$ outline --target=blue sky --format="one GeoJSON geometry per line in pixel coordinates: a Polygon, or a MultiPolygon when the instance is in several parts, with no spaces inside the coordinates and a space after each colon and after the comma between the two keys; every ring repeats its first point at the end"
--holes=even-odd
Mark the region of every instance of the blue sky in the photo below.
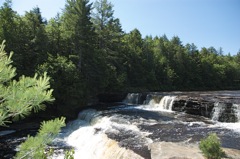
{"type": "MultiPolygon", "coordinates": [[[[223,48],[224,54],[231,53],[231,55],[235,55],[240,50],[240,0],[109,0],[114,6],[115,13],[114,16],[120,19],[124,32],[129,32],[135,28],[139,29],[143,37],[147,35],[157,36],[161,36],[165,33],[170,40],[174,36],[179,36],[183,44],[189,43],[193,43],[200,49],[203,47],[207,47],[214,46],[217,50],[221,47],[223,48]]],[[[57,12],[61,12],[65,4],[65,0],[13,0],[13,9],[22,15],[37,5],[41,10],[43,17],[49,19],[57,14],[57,12]]],[[[0,6],[4,1],[5,0],[0,0],[0,6]]]]}

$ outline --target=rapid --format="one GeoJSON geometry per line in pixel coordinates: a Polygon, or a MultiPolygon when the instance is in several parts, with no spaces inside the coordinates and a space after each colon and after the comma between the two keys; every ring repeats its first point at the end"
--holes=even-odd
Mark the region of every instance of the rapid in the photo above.
{"type": "MultiPolygon", "coordinates": [[[[229,97],[229,95],[223,94],[218,95],[219,98],[210,101],[213,103],[213,107],[208,117],[186,113],[185,111],[175,111],[176,103],[183,100],[178,96],[183,96],[183,93],[163,94],[148,94],[144,101],[140,102],[141,94],[134,93],[130,93],[121,105],[109,108],[105,110],[86,109],[80,112],[76,120],[69,122],[54,141],[52,147],[57,148],[53,157],[57,159],[63,159],[64,155],[63,150],[73,148],[75,151],[74,157],[84,159],[95,159],[126,158],[136,159],[141,158],[147,158],[145,159],[155,158],[159,149],[157,143],[165,142],[174,143],[179,143],[187,145],[197,145],[201,139],[205,137],[210,133],[216,133],[220,139],[223,147],[240,150],[240,103],[238,103],[238,96],[234,94],[226,101],[224,97],[229,97]],[[236,122],[221,122],[219,120],[225,117],[224,113],[231,104],[230,110],[231,118],[236,122]]],[[[212,98],[207,95],[206,98],[212,98]]],[[[187,105],[185,102],[185,108],[187,105]]]]}

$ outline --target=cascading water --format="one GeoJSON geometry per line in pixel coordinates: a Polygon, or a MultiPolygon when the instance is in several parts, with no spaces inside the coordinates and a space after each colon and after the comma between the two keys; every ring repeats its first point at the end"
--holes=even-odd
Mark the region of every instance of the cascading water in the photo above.
{"type": "Polygon", "coordinates": [[[152,99],[153,94],[152,96],[152,94],[148,94],[146,97],[146,100],[142,103],[145,105],[149,104],[152,99]]]}
{"type": "MultiPolygon", "coordinates": [[[[142,105],[136,104],[142,102],[144,98],[139,94],[134,94],[128,95],[128,103],[135,103],[122,106],[120,103],[119,106],[109,107],[105,110],[98,111],[94,109],[88,109],[80,112],[76,120],[69,122],[50,146],[54,151],[54,159],[64,159],[64,150],[73,148],[75,150],[74,159],[110,159],[114,158],[119,159],[144,159],[173,158],[188,158],[197,159],[201,158],[201,154],[198,148],[199,141],[205,137],[210,133],[216,133],[221,140],[222,147],[227,148],[232,148],[237,157],[229,157],[235,159],[239,159],[240,153],[240,93],[235,93],[233,97],[217,96],[214,93],[211,98],[208,91],[204,98],[195,96],[179,95],[175,93],[170,96],[169,93],[152,93],[146,97],[146,102],[142,105]],[[178,150],[191,147],[196,146],[196,153],[189,157],[191,151],[187,151],[182,154],[178,150]],[[206,108],[212,115],[210,120],[208,116],[200,116],[202,111],[206,108]],[[178,143],[183,146],[176,150],[172,145],[173,143],[178,143]],[[165,152],[169,152],[168,156],[162,156],[165,152]],[[235,119],[233,120],[223,120],[228,119],[235,119]],[[174,112],[170,111],[174,108],[174,112]],[[200,113],[196,113],[198,110],[200,113]],[[215,103],[215,101],[220,101],[215,103]]],[[[0,141],[0,152],[6,151],[1,149],[3,141],[0,141]]],[[[5,137],[2,135],[0,140],[5,137]]],[[[17,139],[13,138],[14,143],[17,139]]],[[[7,139],[5,143],[10,141],[7,139]]]]}
{"type": "MultiPolygon", "coordinates": [[[[127,135],[131,135],[138,140],[139,140],[136,146],[142,145],[153,142],[144,136],[148,135],[144,132],[141,132],[135,125],[131,123],[121,115],[114,115],[114,112],[111,116],[105,115],[101,115],[107,113],[91,109],[84,111],[80,113],[78,119],[67,124],[67,126],[62,132],[59,137],[55,139],[55,145],[64,145],[61,143],[66,143],[65,147],[72,146],[75,150],[74,158],[79,159],[77,158],[92,159],[101,159],[124,158],[131,158],[142,159],[142,157],[135,153],[131,150],[120,146],[121,144],[125,144],[131,141],[125,141],[121,143],[111,139],[107,136],[120,136],[121,133],[125,133],[127,135]]],[[[55,154],[54,159],[64,159],[64,154],[57,155],[55,154]]],[[[111,112],[109,111],[106,112],[109,113],[111,112]]]]}
{"type": "Polygon", "coordinates": [[[159,105],[160,107],[160,109],[167,110],[168,110],[172,111],[172,107],[174,100],[176,97],[174,96],[164,96],[162,100],[161,100],[159,105]]]}
{"type": "Polygon", "coordinates": [[[214,102],[214,107],[212,111],[211,119],[214,121],[227,122],[240,122],[240,108],[239,104],[230,103],[216,102],[215,104],[214,102]]]}
{"type": "Polygon", "coordinates": [[[240,124],[240,104],[233,104],[233,110],[238,121],[240,124]]]}
{"type": "Polygon", "coordinates": [[[137,107],[138,108],[146,110],[155,111],[159,111],[172,112],[172,109],[174,101],[176,98],[176,96],[170,96],[166,95],[168,96],[156,95],[147,95],[146,100],[142,103],[144,104],[137,107]]]}
{"type": "Polygon", "coordinates": [[[226,106],[224,103],[216,102],[215,104],[214,102],[214,107],[212,113],[212,120],[214,121],[218,121],[219,119],[219,118],[224,111],[226,106]]]}
{"type": "Polygon", "coordinates": [[[164,96],[160,101],[160,103],[155,105],[157,106],[156,107],[160,109],[158,110],[167,111],[172,111],[172,109],[173,103],[176,97],[177,96],[164,96]]]}
{"type": "Polygon", "coordinates": [[[124,99],[124,103],[131,104],[140,104],[139,101],[140,103],[139,99],[140,101],[141,93],[128,93],[128,94],[125,100],[124,99]]]}
{"type": "MultiPolygon", "coordinates": [[[[232,106],[231,110],[233,113],[235,117],[235,123],[231,122],[232,123],[224,122],[217,122],[216,125],[213,126],[219,127],[223,127],[234,131],[239,133],[240,135],[240,104],[232,104],[232,106]]],[[[215,112],[217,117],[215,117],[215,120],[220,117],[221,112],[223,112],[226,110],[222,109],[222,111],[216,111],[220,114],[218,114],[215,112]]]]}
{"type": "MultiPolygon", "coordinates": [[[[145,105],[138,105],[141,94],[130,94],[127,97],[125,102],[131,104],[124,106],[114,107],[108,110],[98,111],[91,109],[80,112],[78,119],[67,124],[59,136],[55,141],[55,145],[62,145],[62,147],[72,147],[76,150],[74,155],[75,159],[81,158],[88,159],[106,159],[119,158],[128,159],[132,158],[137,159],[143,159],[158,158],[159,154],[153,152],[160,152],[160,148],[154,143],[169,142],[176,142],[184,144],[189,143],[197,145],[202,138],[207,136],[209,132],[216,133],[221,138],[222,146],[229,148],[240,149],[240,123],[227,123],[217,122],[225,110],[226,104],[223,102],[219,102],[215,103],[212,113],[212,120],[203,117],[181,113],[172,112],[173,103],[175,107],[178,99],[180,98],[176,96],[149,95],[146,99],[145,105]]],[[[240,113],[240,104],[233,104],[232,108],[239,121],[240,113]]],[[[54,157],[57,159],[64,159],[63,151],[62,153],[56,153],[54,157]]],[[[184,156],[180,158],[195,158],[193,157],[184,156]]]]}

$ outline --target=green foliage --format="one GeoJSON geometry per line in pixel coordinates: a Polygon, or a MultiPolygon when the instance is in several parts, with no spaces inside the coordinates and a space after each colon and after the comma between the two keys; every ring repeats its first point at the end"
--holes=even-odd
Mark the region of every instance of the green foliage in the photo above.
{"type": "MultiPolygon", "coordinates": [[[[11,66],[12,61],[11,60],[12,52],[8,58],[6,51],[5,53],[4,49],[4,41],[0,47],[0,111],[0,125],[2,126],[11,120],[18,120],[19,118],[23,118],[31,113],[32,111],[37,112],[45,108],[43,102],[51,102],[55,99],[51,96],[53,91],[50,87],[49,82],[50,78],[48,77],[46,72],[43,73],[43,76],[39,77],[36,74],[33,78],[22,76],[18,81],[12,79],[15,75],[16,69],[11,66]]],[[[16,158],[20,159],[27,158],[47,158],[45,153],[46,145],[52,142],[52,141],[60,131],[61,127],[65,126],[65,118],[61,117],[63,118],[47,121],[42,122],[40,129],[37,135],[33,137],[28,136],[28,138],[25,142],[20,145],[20,150],[17,154],[16,158]]],[[[70,157],[72,153],[69,152],[70,157]]]]}
{"type": "Polygon", "coordinates": [[[17,66],[21,68],[20,74],[30,75],[34,75],[35,70],[38,66],[38,65],[43,63],[46,61],[47,57],[48,38],[46,33],[44,20],[43,19],[41,15],[40,9],[38,7],[34,8],[30,11],[25,13],[24,17],[22,19],[24,27],[24,37],[28,40],[24,42],[26,43],[22,49],[24,50],[19,50],[15,53],[20,53],[20,51],[25,52],[21,54],[21,59],[18,60],[17,66]]]}
{"type": "MultiPolygon", "coordinates": [[[[38,133],[35,137],[32,137],[28,136],[28,138],[25,142],[20,145],[20,149],[16,156],[16,159],[39,158],[47,158],[47,154],[45,154],[46,145],[51,143],[52,141],[60,131],[61,127],[65,126],[65,118],[62,117],[62,118],[42,122],[40,129],[38,133]]],[[[71,155],[70,153],[69,157],[71,155]]]]}
{"type": "MultiPolygon", "coordinates": [[[[55,56],[49,55],[47,62],[46,62],[38,67],[38,73],[41,74],[45,72],[48,72],[49,76],[51,76],[51,80],[50,82],[53,89],[54,89],[53,94],[56,100],[55,103],[57,111],[61,114],[65,112],[67,112],[71,113],[71,111],[72,110],[80,105],[83,105],[85,101],[84,96],[85,87],[83,86],[83,82],[81,78],[80,77],[79,71],[78,69],[72,61],[63,56],[57,55],[55,56]],[[64,107],[67,106],[69,107],[64,107]]],[[[64,114],[65,116],[70,114],[64,114]]],[[[72,113],[76,113],[77,112],[72,112],[72,113]]]]}
{"type": "MultiPolygon", "coordinates": [[[[21,16],[16,13],[12,8],[12,4],[11,0],[7,0],[0,9],[0,40],[7,39],[7,46],[5,49],[7,52],[14,51],[14,56],[10,53],[7,58],[5,64],[1,64],[3,69],[0,78],[5,83],[1,87],[1,95],[6,86],[15,87],[11,81],[13,77],[17,79],[23,74],[29,76],[33,76],[36,71],[42,74],[46,71],[51,78],[51,84],[55,91],[53,93],[56,99],[54,104],[59,110],[70,109],[74,110],[86,104],[89,99],[95,99],[97,94],[107,92],[132,91],[136,90],[153,91],[190,90],[240,89],[240,53],[234,56],[228,55],[224,55],[221,47],[218,52],[214,47],[204,48],[199,49],[193,44],[187,44],[184,46],[179,37],[175,36],[170,39],[165,35],[156,37],[148,36],[143,38],[139,30],[135,29],[127,33],[122,31],[122,27],[119,19],[114,16],[114,9],[112,3],[107,0],[98,0],[92,5],[89,0],[67,0],[64,10],[54,18],[47,22],[44,20],[38,7],[32,9],[21,16]],[[9,59],[12,58],[13,62],[9,59]]],[[[21,77],[20,80],[29,80],[25,77],[21,77]]],[[[20,87],[20,83],[15,86],[20,87]]]]}
{"type": "Polygon", "coordinates": [[[0,72],[1,74],[0,79],[0,83],[4,83],[9,81],[16,75],[15,70],[16,72],[16,69],[12,67],[11,63],[13,62],[11,60],[12,54],[11,52],[9,57],[7,56],[5,51],[4,50],[4,42],[3,42],[0,48],[0,72]]]}
{"type": "Polygon", "coordinates": [[[8,44],[9,45],[13,46],[13,44],[16,40],[15,33],[16,35],[16,30],[15,28],[16,22],[15,20],[17,16],[16,14],[11,7],[12,7],[12,1],[10,0],[5,0],[7,1],[2,4],[4,5],[0,7],[0,41],[7,40],[8,44]]]}
{"type": "Polygon", "coordinates": [[[65,151],[64,159],[74,159],[74,153],[75,153],[74,149],[69,150],[65,151]]]}
{"type": "Polygon", "coordinates": [[[15,74],[16,69],[11,66],[11,53],[9,58],[4,50],[4,44],[2,44],[0,48],[0,89],[0,125],[4,125],[5,123],[10,121],[11,119],[16,120],[23,118],[31,113],[32,111],[37,112],[45,108],[43,102],[51,102],[55,99],[51,96],[53,91],[50,87],[49,82],[50,79],[45,72],[41,78],[36,75],[32,78],[23,76],[18,80],[12,80],[16,73],[15,74]]]}
{"type": "Polygon", "coordinates": [[[122,30],[121,25],[118,19],[114,17],[114,12],[112,3],[107,0],[97,0],[94,4],[94,8],[91,20],[93,23],[97,39],[96,42],[96,49],[95,49],[98,54],[97,63],[99,69],[98,73],[98,77],[102,78],[102,82],[99,82],[100,90],[113,91],[118,91],[122,89],[126,80],[125,75],[123,71],[121,51],[121,38],[123,34],[122,30]]]}
{"type": "Polygon", "coordinates": [[[224,156],[224,152],[221,148],[220,145],[221,147],[219,139],[216,134],[211,134],[205,139],[201,140],[199,147],[203,154],[207,159],[220,159],[224,156]]]}

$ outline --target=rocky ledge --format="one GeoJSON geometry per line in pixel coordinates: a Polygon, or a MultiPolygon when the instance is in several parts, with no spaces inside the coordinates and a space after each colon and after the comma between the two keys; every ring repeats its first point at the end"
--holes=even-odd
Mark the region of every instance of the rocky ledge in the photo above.
{"type": "Polygon", "coordinates": [[[240,122],[240,91],[215,91],[217,92],[211,91],[213,92],[161,92],[139,93],[130,93],[126,96],[125,101],[128,104],[148,104],[153,100],[155,104],[161,105],[162,102],[165,106],[168,110],[171,104],[171,110],[179,112],[184,112],[189,114],[198,115],[210,118],[217,121],[224,122],[240,122]],[[167,96],[169,98],[163,98],[167,96]],[[216,114],[217,112],[217,116],[213,116],[216,114]]]}
{"type": "Polygon", "coordinates": [[[182,96],[177,96],[173,103],[172,110],[175,111],[185,112],[189,114],[198,115],[210,118],[213,118],[214,114],[214,112],[218,111],[218,115],[217,119],[213,119],[222,122],[237,122],[240,120],[236,111],[239,111],[239,104],[235,104],[235,103],[239,103],[235,97],[235,99],[227,98],[223,99],[223,98],[216,97],[210,98],[212,99],[202,97],[182,96]]]}

